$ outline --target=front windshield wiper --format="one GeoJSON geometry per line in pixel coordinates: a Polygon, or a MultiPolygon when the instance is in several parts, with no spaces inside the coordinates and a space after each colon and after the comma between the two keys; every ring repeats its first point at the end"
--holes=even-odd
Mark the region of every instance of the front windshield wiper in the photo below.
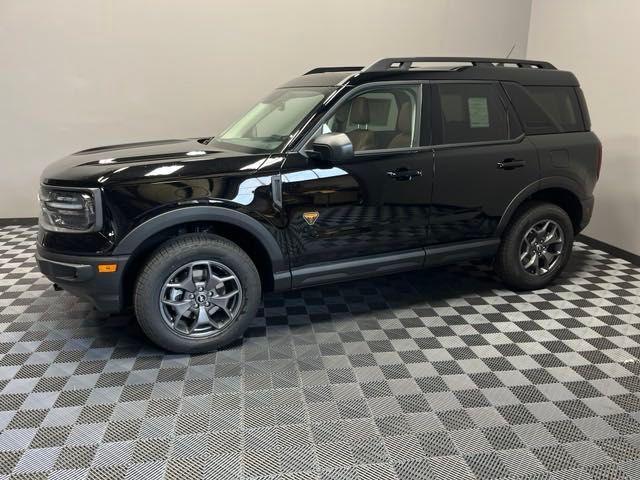
{"type": "MultiPolygon", "coordinates": [[[[282,135],[274,134],[267,136],[245,137],[229,138],[221,139],[217,139],[218,141],[223,142],[233,143],[234,140],[245,141],[252,141],[273,142],[277,141],[278,142],[282,142],[287,140],[291,138],[290,135],[282,135]]],[[[216,140],[213,136],[210,141],[216,140]]]]}
{"type": "Polygon", "coordinates": [[[251,137],[253,138],[261,140],[270,141],[279,141],[281,142],[289,139],[291,135],[283,135],[274,134],[264,137],[251,137]]]}

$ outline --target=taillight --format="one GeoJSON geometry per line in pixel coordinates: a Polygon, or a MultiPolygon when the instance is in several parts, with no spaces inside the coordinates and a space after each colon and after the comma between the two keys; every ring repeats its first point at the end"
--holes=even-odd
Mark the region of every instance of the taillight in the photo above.
{"type": "Polygon", "coordinates": [[[597,159],[596,164],[597,174],[597,178],[599,178],[602,164],[602,144],[598,142],[597,151],[597,159]]]}

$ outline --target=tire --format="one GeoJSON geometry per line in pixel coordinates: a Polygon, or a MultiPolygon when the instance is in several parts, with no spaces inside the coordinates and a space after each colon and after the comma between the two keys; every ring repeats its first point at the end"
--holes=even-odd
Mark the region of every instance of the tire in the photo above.
{"type": "Polygon", "coordinates": [[[574,237],[573,225],[566,211],[554,204],[539,202],[530,202],[522,208],[518,215],[512,220],[504,235],[494,263],[495,271],[505,284],[515,290],[534,290],[543,288],[552,282],[562,271],[570,258],[574,237]],[[554,232],[554,224],[560,230],[560,234],[555,233],[552,239],[549,232],[554,232]],[[537,234],[543,226],[547,226],[541,235],[537,234]],[[555,261],[550,263],[547,259],[555,255],[555,261]],[[561,233],[562,242],[558,244],[558,237],[561,233]],[[548,239],[549,245],[539,239],[548,239]],[[526,269],[530,262],[534,263],[526,269]],[[526,256],[521,260],[521,254],[526,256]]]}
{"type": "Polygon", "coordinates": [[[157,345],[167,350],[178,353],[193,353],[206,352],[218,349],[238,339],[244,332],[257,311],[261,297],[261,285],[258,271],[249,256],[238,246],[225,238],[210,234],[195,233],[183,235],[168,241],[153,253],[137,278],[134,296],[134,308],[139,325],[150,340],[157,345]]]}

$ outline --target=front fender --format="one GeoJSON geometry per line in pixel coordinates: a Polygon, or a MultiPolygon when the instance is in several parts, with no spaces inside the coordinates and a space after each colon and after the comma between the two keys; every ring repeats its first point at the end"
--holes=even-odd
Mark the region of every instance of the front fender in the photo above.
{"type": "Polygon", "coordinates": [[[146,240],[165,229],[182,224],[201,221],[206,222],[214,221],[231,224],[243,229],[258,239],[269,256],[272,266],[274,276],[288,272],[288,266],[282,251],[271,232],[257,220],[246,214],[239,211],[217,206],[208,206],[200,205],[179,208],[159,214],[147,220],[132,230],[122,239],[114,250],[112,255],[130,255],[146,240]]]}

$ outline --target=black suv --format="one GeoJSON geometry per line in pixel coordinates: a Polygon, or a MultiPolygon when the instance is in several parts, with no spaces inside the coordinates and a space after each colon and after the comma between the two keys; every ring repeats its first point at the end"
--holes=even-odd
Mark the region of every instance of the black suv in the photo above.
{"type": "Polygon", "coordinates": [[[538,289],[548,284],[567,264],[574,236],[586,226],[592,214],[594,188],[601,164],[601,144],[591,128],[584,97],[574,74],[558,70],[547,62],[509,59],[420,57],[383,59],[370,66],[317,68],[277,89],[217,137],[122,144],[83,150],[51,165],[43,172],[40,194],[41,212],[37,259],[42,272],[59,287],[90,300],[103,312],[120,312],[132,305],[143,330],[156,344],[173,351],[192,352],[212,350],[238,338],[254,316],[264,291],[280,291],[485,257],[492,258],[498,275],[513,289],[538,289]]]}

